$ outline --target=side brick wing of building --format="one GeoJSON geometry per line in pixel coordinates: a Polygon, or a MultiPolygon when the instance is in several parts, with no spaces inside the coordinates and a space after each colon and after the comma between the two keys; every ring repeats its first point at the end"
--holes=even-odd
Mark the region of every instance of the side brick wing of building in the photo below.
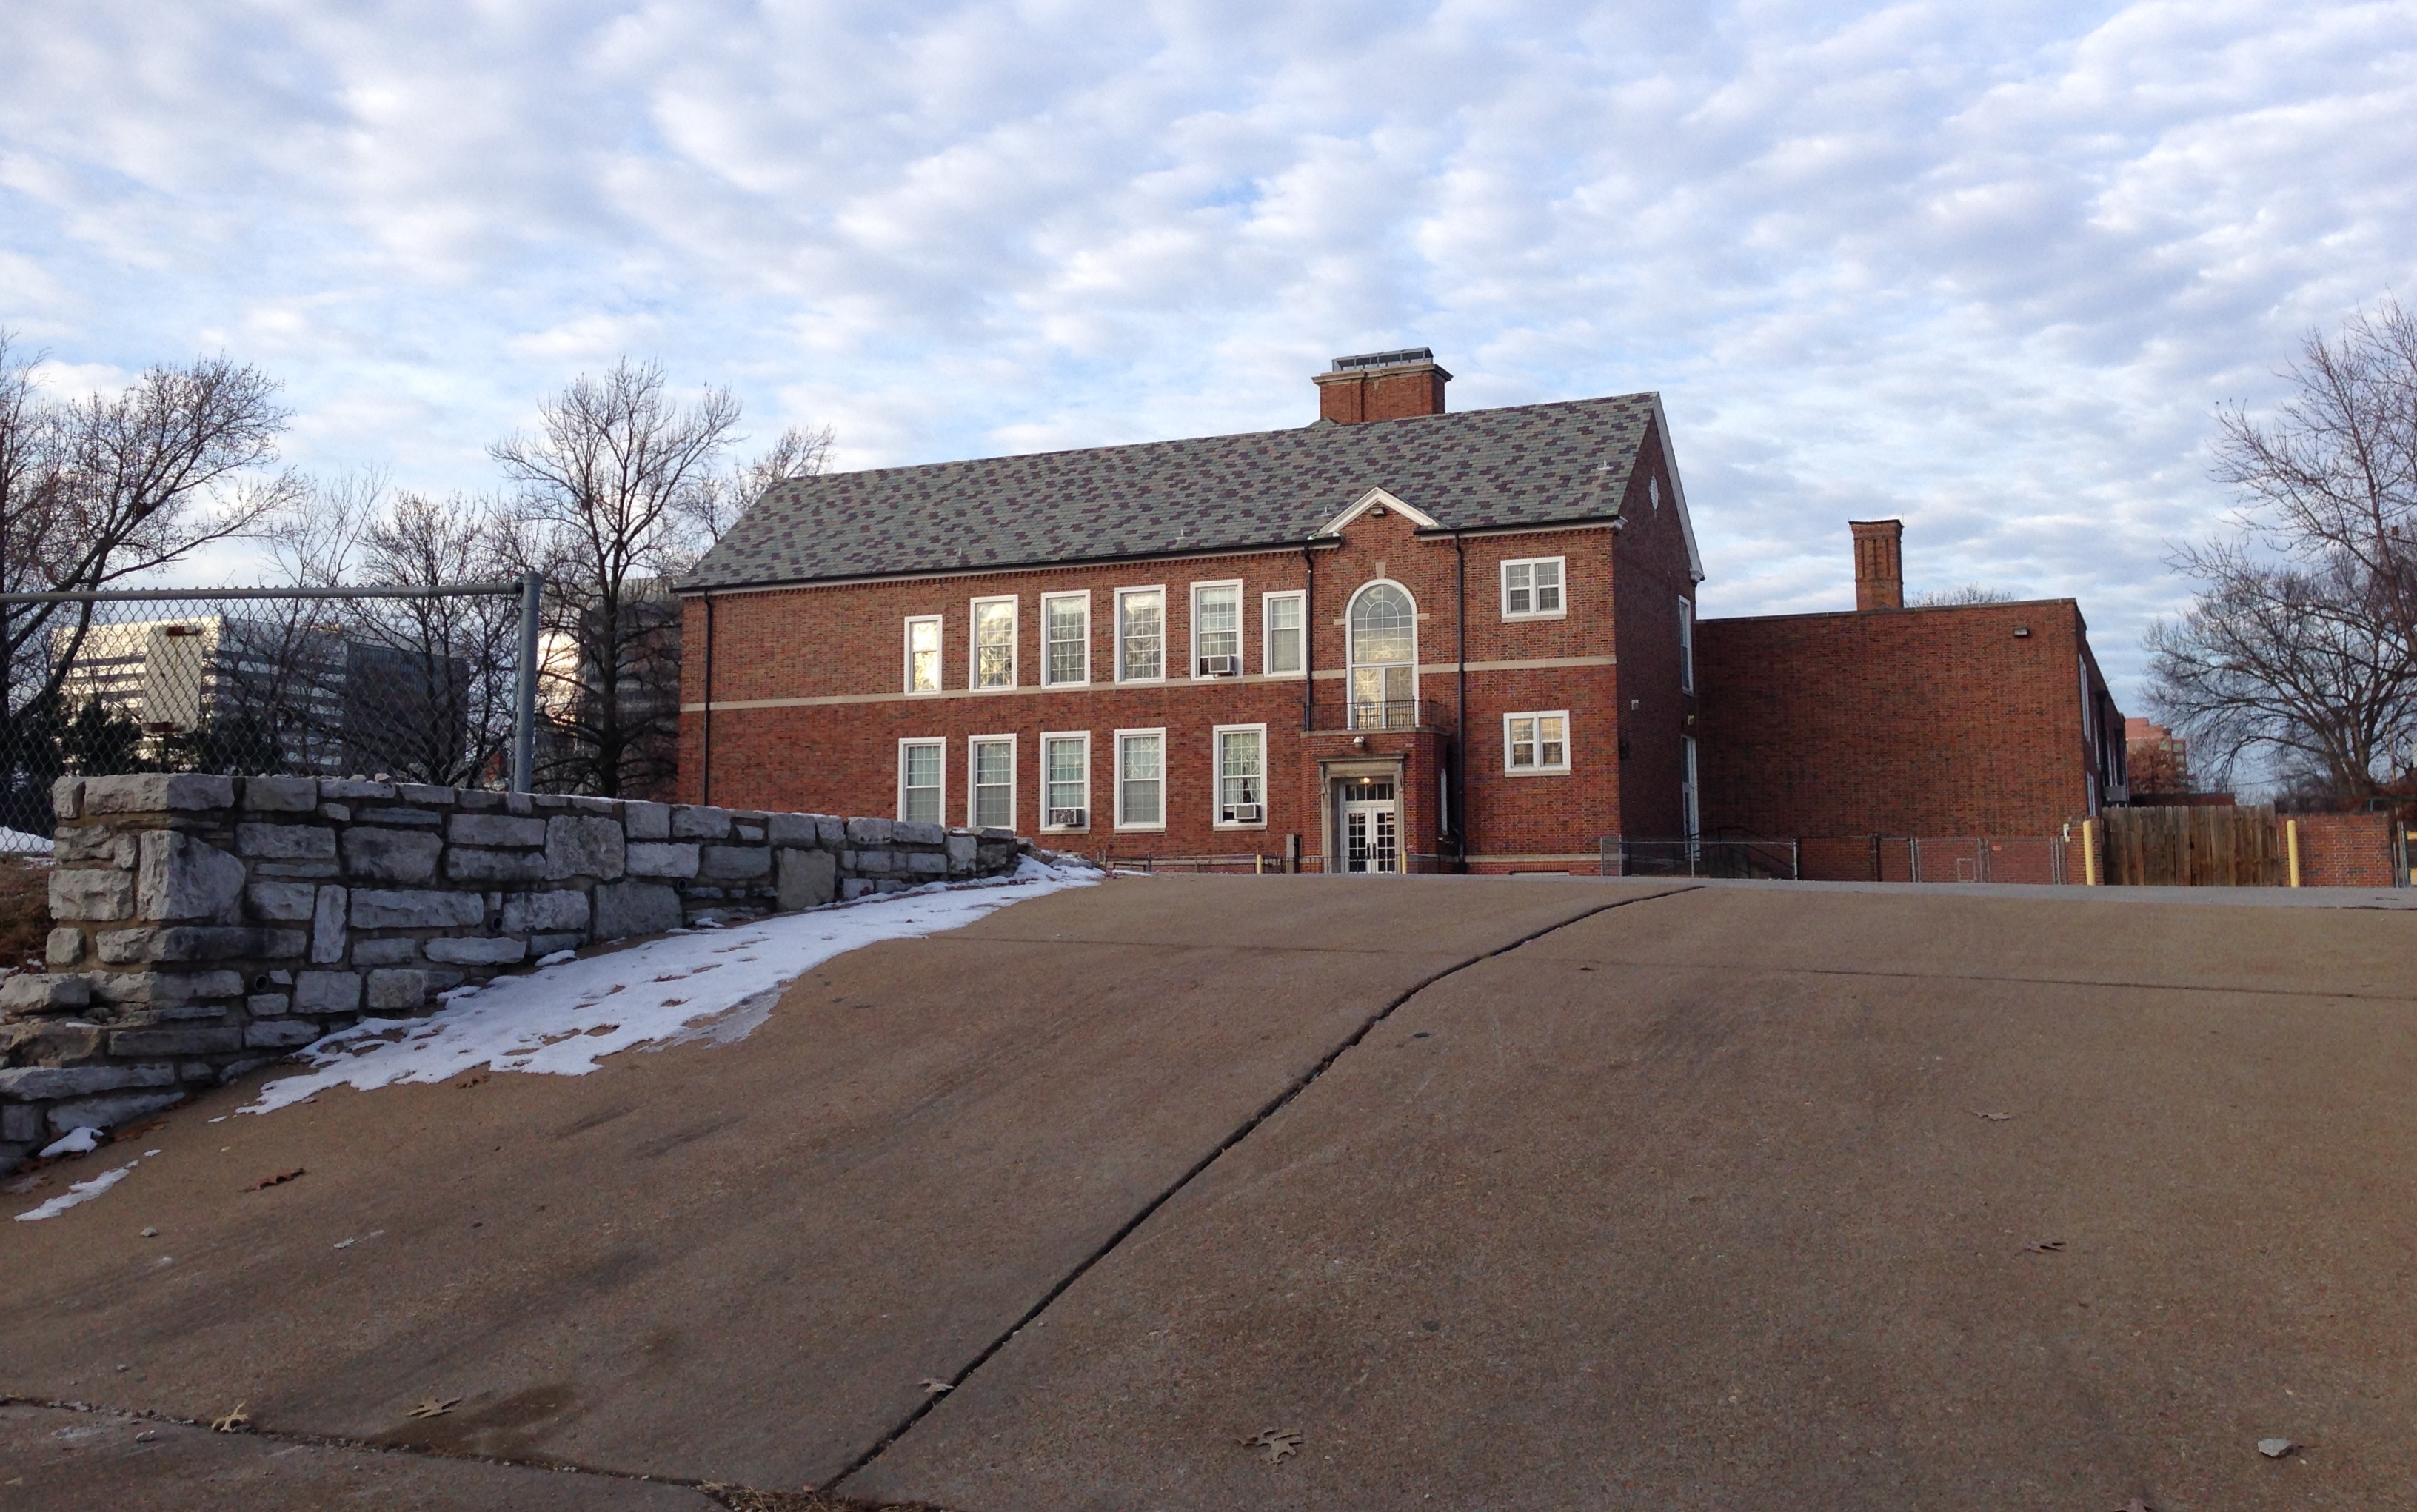
{"type": "Polygon", "coordinates": [[[833,475],[790,481],[767,491],[684,583],[681,784],[691,801],[1011,828],[1064,849],[1134,857],[1261,856],[1313,871],[1592,869],[1607,837],[1679,839],[1696,829],[1693,614],[1701,567],[1663,407],[1652,394],[1448,414],[1445,371],[1421,349],[1341,359],[1318,378],[1320,418],[1296,430],[833,475]]]}

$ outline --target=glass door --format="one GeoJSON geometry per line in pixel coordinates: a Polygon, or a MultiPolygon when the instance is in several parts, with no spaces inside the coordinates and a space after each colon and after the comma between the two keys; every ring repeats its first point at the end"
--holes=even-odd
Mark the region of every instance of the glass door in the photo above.
{"type": "Polygon", "coordinates": [[[1340,784],[1344,862],[1344,871],[1355,873],[1398,873],[1401,869],[1399,841],[1398,809],[1391,781],[1362,781],[1340,784]]]}

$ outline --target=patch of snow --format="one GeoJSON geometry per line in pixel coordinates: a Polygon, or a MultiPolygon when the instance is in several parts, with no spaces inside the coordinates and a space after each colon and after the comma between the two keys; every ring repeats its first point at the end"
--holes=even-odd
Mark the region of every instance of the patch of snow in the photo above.
{"type": "Polygon", "coordinates": [[[567,962],[577,959],[577,950],[566,949],[551,953],[539,959],[533,964],[539,969],[567,962]]]}
{"type": "Polygon", "coordinates": [[[267,1113],[338,1085],[368,1090],[397,1083],[435,1083],[484,1065],[497,1070],[584,1076],[616,1051],[694,1041],[735,1043],[766,1021],[781,991],[801,975],[833,957],[867,945],[945,932],[1021,900],[1099,881],[1095,869],[1049,866],[1026,857],[1012,877],[980,883],[940,884],[734,926],[674,931],[625,949],[569,960],[446,994],[447,1005],[427,1018],[405,1021],[371,1019],[322,1038],[298,1052],[315,1064],[312,1071],[268,1082],[243,1113],[267,1113]]]}
{"type": "Polygon", "coordinates": [[[139,1163],[139,1159],[104,1172],[87,1181],[71,1184],[67,1191],[50,1199],[34,1209],[16,1215],[16,1221],[29,1221],[46,1219],[101,1194],[125,1177],[139,1163]]]}
{"type": "Polygon", "coordinates": [[[10,854],[49,855],[54,852],[54,841],[50,838],[0,825],[0,854],[10,854]]]}
{"type": "Polygon", "coordinates": [[[94,1127],[83,1126],[74,1129],[39,1151],[38,1157],[47,1158],[71,1154],[88,1154],[97,1148],[102,1130],[94,1127]]]}

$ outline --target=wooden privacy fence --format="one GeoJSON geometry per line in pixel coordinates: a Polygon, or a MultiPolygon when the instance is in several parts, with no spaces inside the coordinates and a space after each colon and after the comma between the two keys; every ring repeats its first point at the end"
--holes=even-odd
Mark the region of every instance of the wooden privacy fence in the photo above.
{"type": "Polygon", "coordinates": [[[2119,808],[2104,810],[2105,863],[2109,883],[2133,885],[2276,886],[2286,884],[2286,861],[2274,810],[2271,805],[2229,807],[2199,806],[2119,808]]]}

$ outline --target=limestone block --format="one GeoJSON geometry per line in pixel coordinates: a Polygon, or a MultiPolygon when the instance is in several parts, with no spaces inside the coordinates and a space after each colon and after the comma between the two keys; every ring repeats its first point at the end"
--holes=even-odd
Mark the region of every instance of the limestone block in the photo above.
{"type": "Polygon", "coordinates": [[[427,890],[385,890],[354,888],[349,903],[351,927],[358,929],[478,927],[483,923],[486,910],[482,895],[427,890]]]}
{"type": "Polygon", "coordinates": [[[855,900],[872,891],[874,884],[866,879],[851,877],[843,880],[841,885],[842,900],[855,900]]]}
{"type": "Polygon", "coordinates": [[[735,837],[741,842],[752,844],[763,844],[767,839],[767,826],[759,824],[737,823],[734,826],[735,837]]]}
{"type": "Polygon", "coordinates": [[[501,929],[505,933],[523,934],[530,932],[585,931],[591,911],[586,894],[575,889],[557,889],[507,897],[503,901],[501,929]]]}
{"type": "Polygon", "coordinates": [[[103,814],[207,810],[232,808],[236,797],[232,778],[185,772],[181,774],[147,774],[84,778],[81,815],[86,817],[103,814]]]}
{"type": "Polygon", "coordinates": [[[142,836],[137,875],[138,917],[161,920],[221,919],[231,923],[240,915],[236,906],[247,875],[242,860],[184,833],[153,830],[142,836]]]}
{"type": "Polygon", "coordinates": [[[67,821],[81,818],[85,779],[67,775],[55,779],[51,789],[54,821],[67,821]]]}
{"type": "Polygon", "coordinates": [[[567,933],[543,933],[531,935],[529,945],[529,954],[532,959],[540,959],[562,950],[578,948],[585,943],[585,935],[583,931],[567,933]]]}
{"type": "Polygon", "coordinates": [[[68,1067],[24,1067],[0,1070],[0,1096],[22,1101],[33,1101],[83,1096],[132,1087],[156,1087],[175,1084],[175,1075],[170,1066],[152,1065],[104,1065],[68,1067]]]}
{"type": "Polygon", "coordinates": [[[299,921],[312,919],[318,889],[309,882],[261,881],[250,884],[246,889],[246,899],[251,915],[255,918],[281,921],[299,921]]]}
{"type": "Polygon", "coordinates": [[[626,868],[630,875],[654,877],[691,878],[698,873],[700,846],[694,842],[634,842],[627,846],[626,868]]]}
{"type": "Polygon", "coordinates": [[[755,880],[770,875],[772,852],[761,846],[729,845],[707,845],[701,849],[697,875],[703,879],[723,882],[755,880]]]}
{"type": "Polygon", "coordinates": [[[366,1002],[371,1010],[402,1010],[421,1008],[426,1003],[430,984],[428,973],[416,969],[392,968],[370,971],[366,978],[366,1002]]]}
{"type": "Polygon", "coordinates": [[[388,781],[352,779],[321,779],[320,788],[323,800],[349,803],[394,800],[397,795],[396,785],[388,781]]]}
{"type": "Polygon", "coordinates": [[[952,869],[962,869],[969,868],[974,864],[980,843],[976,836],[968,834],[952,834],[947,839],[946,854],[952,869]]]}
{"type": "Polygon", "coordinates": [[[131,870],[137,854],[135,837],[117,834],[105,824],[66,824],[57,827],[51,859],[55,863],[98,862],[131,870]]]}
{"type": "Polygon", "coordinates": [[[78,1127],[110,1128],[158,1111],[172,1107],[185,1100],[185,1093],[175,1091],[128,1093],[54,1105],[49,1110],[48,1122],[53,1132],[63,1135],[78,1127]]]}
{"type": "Polygon", "coordinates": [[[294,993],[294,1011],[306,1014],[352,1013],[359,1008],[362,991],[362,978],[353,972],[305,971],[297,975],[294,993]]]}
{"type": "Polygon", "coordinates": [[[46,943],[45,958],[47,964],[55,967],[74,966],[82,961],[84,952],[84,939],[82,930],[71,928],[57,928],[50,930],[46,943]]]}
{"type": "Polygon", "coordinates": [[[885,874],[898,868],[898,854],[883,849],[868,849],[855,852],[854,870],[866,875],[885,874]]]}
{"type": "Polygon", "coordinates": [[[532,814],[536,809],[532,794],[515,792],[503,794],[504,806],[507,811],[513,814],[524,816],[532,814]]]}
{"type": "Polygon", "coordinates": [[[236,825],[237,851],[244,855],[268,860],[330,861],[338,855],[335,831],[318,824],[276,824],[252,822],[236,825]]]}
{"type": "Polygon", "coordinates": [[[609,881],[626,874],[626,840],[618,820],[600,816],[560,815],[547,821],[546,877],[556,880],[585,876],[609,881]]]}
{"type": "Polygon", "coordinates": [[[533,817],[519,817],[502,814],[457,813],[450,819],[447,838],[455,844],[510,847],[540,847],[546,843],[547,828],[544,822],[533,817]]]}
{"type": "Polygon", "coordinates": [[[671,834],[675,839],[722,839],[729,836],[732,820],[730,811],[719,808],[678,804],[671,809],[671,834]]]}
{"type": "Polygon", "coordinates": [[[102,922],[128,919],[133,915],[135,897],[135,877],[120,869],[53,869],[49,879],[49,909],[53,919],[102,922]]]}
{"type": "Polygon", "coordinates": [[[627,881],[599,885],[594,898],[594,937],[602,941],[661,932],[682,926],[683,918],[679,893],[667,885],[637,881],[627,881]]]}
{"type": "Polygon", "coordinates": [[[349,805],[324,802],[320,805],[319,811],[320,817],[334,823],[348,823],[351,817],[351,809],[349,805]]]}
{"type": "Polygon", "coordinates": [[[568,797],[569,805],[573,810],[584,813],[619,818],[623,799],[597,795],[572,794],[568,797]]]}
{"type": "Polygon", "coordinates": [[[433,880],[442,842],[436,835],[356,826],[343,832],[342,845],[346,873],[358,880],[398,883],[418,883],[433,880]]]}
{"type": "Polygon", "coordinates": [[[813,815],[783,813],[768,815],[765,825],[766,837],[769,843],[778,846],[810,846],[816,843],[817,832],[813,815]]]}
{"type": "Polygon", "coordinates": [[[134,929],[102,931],[98,938],[99,959],[109,964],[215,960],[246,958],[281,958],[302,954],[308,939],[302,930],[235,926],[147,926],[134,929]]]}
{"type": "Polygon", "coordinates": [[[935,877],[945,875],[948,869],[948,859],[943,854],[931,852],[913,852],[904,857],[909,873],[920,877],[935,877]]]}
{"type": "Polygon", "coordinates": [[[891,840],[894,823],[886,819],[868,817],[859,817],[845,820],[845,838],[849,844],[860,847],[887,845],[891,840]]]}
{"type": "Polygon", "coordinates": [[[256,777],[246,779],[243,783],[242,807],[248,810],[280,812],[308,813],[317,806],[319,786],[315,779],[292,777],[256,777]]]}
{"type": "Polygon", "coordinates": [[[529,800],[535,811],[553,811],[568,809],[571,804],[570,795],[552,794],[534,794],[529,795],[529,800]]]}
{"type": "Polygon", "coordinates": [[[290,994],[281,992],[251,993],[245,998],[246,1014],[255,1019],[281,1017],[289,1012],[291,1005],[290,994]]]}
{"type": "Polygon", "coordinates": [[[261,880],[319,880],[339,877],[341,869],[337,862],[328,859],[312,861],[255,861],[251,863],[251,876],[261,880]]]}
{"type": "Polygon", "coordinates": [[[241,1049],[243,1045],[243,1030],[237,1026],[229,1026],[122,1030],[108,1036],[111,1054],[131,1058],[149,1058],[208,1054],[241,1049]]]}
{"type": "Polygon", "coordinates": [[[366,940],[356,944],[351,954],[355,967],[418,965],[422,960],[420,943],[413,938],[382,940],[366,940]]]}
{"type": "MultiPolygon", "coordinates": [[[[41,1108],[24,1105],[10,1105],[0,1109],[0,1140],[17,1145],[29,1145],[44,1139],[44,1125],[41,1108]]],[[[23,1151],[13,1152],[0,1152],[0,1157],[22,1158],[23,1151]]]]}
{"type": "Polygon", "coordinates": [[[785,849],[778,852],[777,905],[785,912],[819,906],[832,901],[835,896],[836,858],[828,851],[785,849]]]}
{"type": "Polygon", "coordinates": [[[891,839],[900,844],[939,845],[945,842],[948,833],[945,825],[934,823],[895,822],[891,825],[891,839]]]}
{"type": "Polygon", "coordinates": [[[664,840],[670,837],[670,806],[660,803],[634,800],[623,803],[621,817],[627,837],[631,840],[664,840]]]}
{"type": "Polygon", "coordinates": [[[343,886],[321,885],[317,890],[312,920],[311,959],[314,963],[327,964],[342,960],[347,944],[348,892],[343,886]]]}
{"type": "Polygon", "coordinates": [[[525,959],[526,947],[523,940],[508,937],[476,937],[472,938],[439,938],[427,941],[425,950],[428,960],[449,964],[492,966],[516,963],[525,959]]]}
{"type": "Polygon", "coordinates": [[[845,822],[837,816],[814,815],[817,843],[828,847],[843,844],[845,840],[845,822]]]}
{"type": "Polygon", "coordinates": [[[0,1011],[14,1013],[46,1013],[87,1006],[91,1000],[90,986],[83,976],[69,975],[16,973],[0,981],[0,1011]]]}
{"type": "Polygon", "coordinates": [[[312,1021],[297,1020],[281,1021],[251,1023],[244,1032],[245,1048],[289,1049],[308,1043],[320,1036],[320,1028],[312,1021]]]}
{"type": "Polygon", "coordinates": [[[445,823],[445,816],[431,809],[406,807],[391,806],[357,809],[353,817],[355,823],[390,826],[437,828],[445,823]]]}
{"type": "Polygon", "coordinates": [[[504,806],[504,794],[495,792],[465,789],[458,791],[457,806],[464,810],[483,812],[501,809],[504,806]]]}
{"type": "Polygon", "coordinates": [[[533,851],[473,849],[455,845],[447,852],[447,875],[450,881],[479,884],[515,884],[540,881],[549,873],[545,854],[533,851]]]}
{"type": "Polygon", "coordinates": [[[459,792],[455,787],[400,781],[396,785],[398,797],[407,804],[444,808],[453,807],[459,801],[459,792]]]}
{"type": "Polygon", "coordinates": [[[112,987],[120,984],[139,990],[133,995],[113,1001],[146,1003],[156,1009],[168,1010],[210,1004],[205,1012],[220,1012],[219,1002],[241,995],[246,988],[240,972],[220,969],[202,972],[177,972],[110,975],[105,985],[95,983],[95,995],[108,997],[112,987]]]}

